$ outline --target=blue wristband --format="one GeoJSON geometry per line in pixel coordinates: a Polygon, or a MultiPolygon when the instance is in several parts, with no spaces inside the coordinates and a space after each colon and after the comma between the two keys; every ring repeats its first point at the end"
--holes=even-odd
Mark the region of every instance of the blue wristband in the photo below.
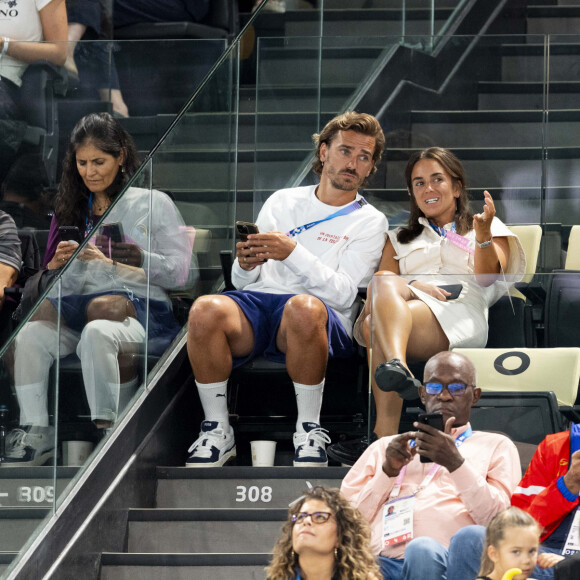
{"type": "Polygon", "coordinates": [[[577,501],[579,496],[570,492],[566,486],[564,480],[564,476],[557,479],[557,487],[560,492],[567,501],[572,502],[577,501]]]}

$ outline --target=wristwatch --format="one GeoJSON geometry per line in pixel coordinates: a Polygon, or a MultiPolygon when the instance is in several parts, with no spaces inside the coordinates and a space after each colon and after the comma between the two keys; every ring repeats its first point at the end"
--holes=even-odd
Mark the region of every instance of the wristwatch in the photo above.
{"type": "Polygon", "coordinates": [[[489,239],[490,240],[480,243],[476,241],[478,240],[475,240],[478,247],[483,249],[484,248],[488,247],[492,244],[493,236],[489,239]]]}

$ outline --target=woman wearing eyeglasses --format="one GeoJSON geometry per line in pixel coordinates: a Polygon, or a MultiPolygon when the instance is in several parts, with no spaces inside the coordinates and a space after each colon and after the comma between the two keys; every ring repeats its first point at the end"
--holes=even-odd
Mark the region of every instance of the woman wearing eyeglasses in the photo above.
{"type": "Polygon", "coordinates": [[[378,580],[381,576],[378,566],[370,550],[370,530],[368,524],[356,509],[335,489],[316,486],[302,497],[290,507],[287,521],[283,527],[281,536],[274,548],[272,563],[267,569],[267,580],[310,580],[314,578],[318,580],[378,580]]]}
{"type": "MultiPolygon", "coordinates": [[[[482,212],[474,214],[470,209],[464,168],[458,158],[446,148],[432,147],[412,154],[406,167],[405,176],[410,202],[409,225],[389,231],[378,271],[369,286],[369,293],[365,309],[354,326],[354,336],[360,344],[371,347],[371,289],[372,295],[372,362],[374,369],[373,391],[377,413],[374,435],[381,437],[398,433],[403,398],[418,399],[418,382],[408,369],[407,360],[424,361],[439,352],[458,347],[484,347],[487,341],[488,327],[488,308],[525,272],[525,255],[518,239],[495,215],[496,211],[492,196],[485,190],[482,212]]],[[[342,462],[353,464],[369,443],[359,441],[328,447],[329,456],[342,462]]]]}

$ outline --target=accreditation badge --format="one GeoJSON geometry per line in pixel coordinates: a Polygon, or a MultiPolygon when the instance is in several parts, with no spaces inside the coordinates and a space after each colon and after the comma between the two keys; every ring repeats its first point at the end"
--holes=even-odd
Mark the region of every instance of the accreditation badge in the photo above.
{"type": "Polygon", "coordinates": [[[409,496],[407,497],[397,498],[385,504],[383,510],[383,549],[389,546],[398,544],[413,539],[413,513],[415,502],[415,496],[409,496]]]}
{"type": "Polygon", "coordinates": [[[562,556],[570,556],[580,551],[580,510],[576,509],[571,527],[567,537],[566,542],[562,551],[562,556]]]}

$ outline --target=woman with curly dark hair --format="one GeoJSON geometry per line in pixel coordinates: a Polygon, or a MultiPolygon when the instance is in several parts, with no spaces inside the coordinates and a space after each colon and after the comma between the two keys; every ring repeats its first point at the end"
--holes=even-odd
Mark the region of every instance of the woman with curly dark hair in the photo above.
{"type": "Polygon", "coordinates": [[[65,159],[43,266],[51,270],[65,268],[59,287],[51,291],[30,320],[20,331],[15,343],[14,378],[20,410],[20,426],[7,436],[5,465],[41,465],[54,455],[53,427],[49,425],[48,382],[53,360],[76,352],[81,361],[83,379],[92,418],[98,428],[109,429],[138,387],[137,356],[147,340],[149,352],[161,353],[179,331],[166,290],[184,288],[190,281],[191,243],[178,210],[164,192],[127,185],[139,166],[134,141],[118,120],[108,113],[93,113],[82,118],[73,129],[65,159]],[[106,211],[106,223],[96,227],[106,211]],[[84,247],[72,258],[83,239],[84,247]]]}
{"type": "Polygon", "coordinates": [[[338,489],[315,486],[290,507],[287,521],[283,527],[281,536],[274,548],[272,563],[267,569],[267,580],[308,580],[314,577],[321,580],[379,580],[381,576],[380,570],[370,549],[370,528],[358,511],[340,493],[338,489]]]}

